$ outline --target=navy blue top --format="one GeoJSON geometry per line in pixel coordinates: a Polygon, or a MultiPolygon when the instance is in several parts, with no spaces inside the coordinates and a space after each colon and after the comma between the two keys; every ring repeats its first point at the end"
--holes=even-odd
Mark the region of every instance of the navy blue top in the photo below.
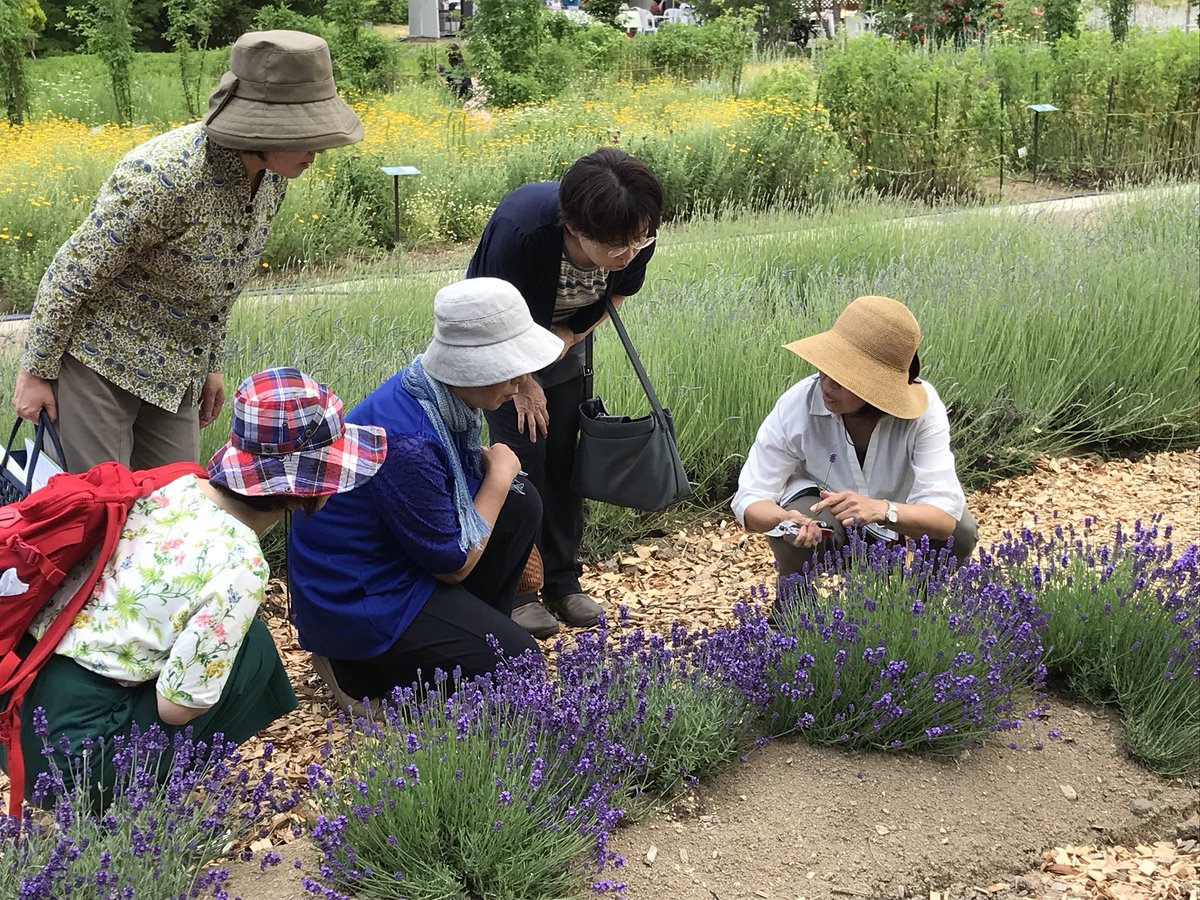
{"type": "MultiPolygon", "coordinates": [[[[467,277],[495,277],[509,281],[521,292],[536,323],[548,329],[552,324],[563,254],[564,228],[560,221],[559,182],[541,182],[522,185],[504,197],[491,216],[467,270],[467,277]]],[[[644,282],[646,266],[657,245],[652,244],[642,250],[624,269],[609,273],[604,296],[559,324],[569,326],[576,334],[584,332],[598,321],[605,312],[605,299],[612,296],[631,296],[639,291],[644,282]]]]}
{"type": "MultiPolygon", "coordinates": [[[[288,545],[288,564],[294,620],[302,647],[323,656],[344,659],[369,659],[390,648],[421,610],[435,588],[435,575],[453,572],[465,565],[467,553],[459,547],[460,529],[452,501],[453,479],[446,451],[423,408],[402,388],[402,371],[377,388],[346,416],[347,422],[385,427],[388,447],[386,460],[373,478],[353,491],[332,496],[324,508],[312,516],[294,514],[288,545]]],[[[468,490],[473,496],[481,485],[480,479],[467,471],[468,490]]],[[[451,433],[454,442],[462,441],[462,434],[451,433]]],[[[457,451],[465,459],[465,443],[457,451]]]]}

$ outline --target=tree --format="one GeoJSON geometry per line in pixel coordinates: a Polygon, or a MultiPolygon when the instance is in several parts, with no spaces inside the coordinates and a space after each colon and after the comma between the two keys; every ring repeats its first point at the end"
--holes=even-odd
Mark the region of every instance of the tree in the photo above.
{"type": "Polygon", "coordinates": [[[27,100],[28,85],[25,64],[28,48],[36,34],[45,24],[45,15],[36,0],[6,0],[0,7],[0,90],[3,94],[7,117],[10,123],[18,124],[22,122],[27,100]]]}
{"type": "Polygon", "coordinates": [[[539,53],[542,42],[549,39],[545,23],[546,11],[543,0],[478,0],[471,22],[470,42],[475,68],[487,87],[492,104],[506,106],[530,101],[539,97],[544,89],[538,79],[539,53]]]}
{"type": "Polygon", "coordinates": [[[182,90],[189,117],[194,118],[200,114],[204,97],[204,65],[214,18],[217,12],[218,0],[167,0],[168,27],[165,34],[174,46],[178,60],[182,90]]]}
{"type": "Polygon", "coordinates": [[[1077,37],[1079,33],[1080,11],[1080,0],[1046,0],[1044,5],[1045,13],[1046,38],[1049,43],[1054,43],[1059,37],[1066,36],[1077,37]]]}
{"type": "Polygon", "coordinates": [[[1124,41],[1128,34],[1131,15],[1133,11],[1133,0],[1107,0],[1106,9],[1110,29],[1113,39],[1117,41],[1124,41]]]}
{"type": "Polygon", "coordinates": [[[624,0],[583,0],[580,7],[599,22],[617,28],[616,20],[621,8],[624,4],[624,0]]]}
{"type": "Polygon", "coordinates": [[[85,7],[68,7],[68,16],[75,20],[76,31],[83,37],[86,51],[97,56],[107,68],[118,121],[129,122],[133,118],[131,79],[130,71],[133,58],[132,0],[87,0],[85,7]]]}

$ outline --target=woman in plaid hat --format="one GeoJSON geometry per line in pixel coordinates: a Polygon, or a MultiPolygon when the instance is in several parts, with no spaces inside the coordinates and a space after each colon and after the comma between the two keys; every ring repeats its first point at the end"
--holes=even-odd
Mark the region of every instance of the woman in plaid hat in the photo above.
{"type": "Polygon", "coordinates": [[[483,411],[495,409],[526,389],[528,375],[560,357],[564,342],[534,321],[522,296],[512,284],[495,278],[474,278],[445,287],[435,296],[435,335],[424,353],[367,397],[350,413],[350,421],[381,425],[387,430],[389,454],[379,474],[364,490],[332,499],[317,515],[295,521],[289,539],[288,560],[294,619],[302,646],[314,653],[317,670],[343,706],[365,698],[388,697],[394,688],[458,668],[466,678],[491,671],[497,666],[497,649],[507,658],[538,649],[532,637],[510,617],[542,513],[541,496],[527,479],[513,450],[502,442],[482,446],[483,411]]]}
{"type": "MultiPolygon", "coordinates": [[[[235,393],[231,440],[210,459],[207,480],[189,474],[136,502],[93,594],[24,698],[20,733],[30,789],[49,764],[31,720],[35,709],[43,708],[56,764],[65,774],[87,740],[110,739],[156,724],[170,736],[189,725],[196,740],[210,740],[216,732],[239,744],[296,706],[296,700],[268,629],[256,616],[270,574],[258,539],[291,509],[314,513],[333,495],[352,491],[375,475],[387,454],[384,430],[344,423],[342,402],[324,386],[294,368],[275,368],[247,378],[235,393]]],[[[30,640],[39,639],[94,566],[94,554],[75,569],[29,630],[30,640]]],[[[111,788],[113,773],[110,759],[94,770],[102,791],[111,788]]]]}

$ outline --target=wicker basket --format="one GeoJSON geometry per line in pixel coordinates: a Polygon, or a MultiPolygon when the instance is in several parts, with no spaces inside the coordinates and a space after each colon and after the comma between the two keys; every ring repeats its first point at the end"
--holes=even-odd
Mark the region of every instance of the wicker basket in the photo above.
{"type": "Polygon", "coordinates": [[[518,588],[518,594],[525,594],[535,592],[542,588],[544,581],[544,575],[542,559],[536,545],[532,547],[524,568],[518,588]]]}

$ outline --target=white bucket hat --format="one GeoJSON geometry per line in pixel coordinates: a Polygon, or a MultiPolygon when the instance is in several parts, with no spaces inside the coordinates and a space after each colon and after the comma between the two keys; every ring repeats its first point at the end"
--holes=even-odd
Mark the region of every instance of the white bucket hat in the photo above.
{"type": "Polygon", "coordinates": [[[498,384],[513,378],[535,372],[556,361],[562,353],[564,342],[548,330],[534,323],[524,298],[511,283],[497,278],[473,278],[457,282],[440,289],[434,299],[434,337],[422,357],[422,366],[431,377],[449,386],[472,387],[498,384]]]}

